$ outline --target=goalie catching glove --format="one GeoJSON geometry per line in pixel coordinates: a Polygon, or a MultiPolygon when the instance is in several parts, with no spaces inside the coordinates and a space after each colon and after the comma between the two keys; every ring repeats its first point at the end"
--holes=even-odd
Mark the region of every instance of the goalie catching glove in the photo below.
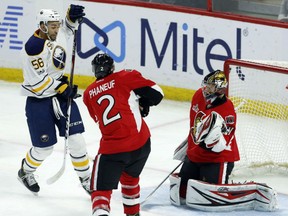
{"type": "Polygon", "coordinates": [[[223,151],[226,147],[226,141],[223,134],[227,131],[227,128],[224,120],[221,115],[214,111],[212,111],[210,115],[207,116],[201,121],[196,124],[196,130],[192,127],[191,134],[195,143],[208,150],[215,152],[219,152],[223,151]]]}

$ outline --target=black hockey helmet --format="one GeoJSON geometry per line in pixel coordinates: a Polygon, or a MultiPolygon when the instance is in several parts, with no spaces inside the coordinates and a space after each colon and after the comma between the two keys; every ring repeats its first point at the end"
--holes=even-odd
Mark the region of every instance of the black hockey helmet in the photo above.
{"type": "Polygon", "coordinates": [[[91,63],[92,65],[92,70],[96,78],[99,79],[107,76],[112,73],[113,73],[115,67],[114,66],[114,61],[108,54],[104,53],[105,54],[97,54],[94,58],[91,63]]]}

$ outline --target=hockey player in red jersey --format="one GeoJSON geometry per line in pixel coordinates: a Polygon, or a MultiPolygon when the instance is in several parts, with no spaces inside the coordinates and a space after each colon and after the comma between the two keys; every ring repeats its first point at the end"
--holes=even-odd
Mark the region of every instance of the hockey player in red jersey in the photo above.
{"type": "Polygon", "coordinates": [[[192,99],[190,111],[190,132],[188,139],[187,160],[185,160],[179,174],[181,178],[181,196],[185,197],[187,183],[188,179],[192,179],[201,180],[210,183],[221,184],[228,183],[228,178],[231,173],[234,166],[234,161],[239,161],[239,154],[237,144],[235,137],[236,115],[233,103],[225,95],[228,83],[224,74],[222,71],[217,70],[207,75],[202,82],[202,88],[197,90],[192,99]],[[218,125],[210,125],[215,122],[212,112],[217,113],[215,118],[221,118],[218,125]]]}
{"type": "Polygon", "coordinates": [[[181,145],[182,148],[178,147],[174,153],[174,159],[179,159],[184,162],[179,173],[175,173],[170,176],[170,200],[173,205],[178,205],[185,204],[190,207],[206,211],[230,211],[238,209],[246,210],[251,209],[270,211],[276,209],[276,202],[275,193],[273,189],[264,184],[255,183],[253,182],[245,184],[228,184],[229,177],[234,167],[234,163],[240,159],[235,135],[237,117],[234,106],[230,99],[226,97],[228,83],[224,72],[217,70],[205,76],[202,83],[202,87],[195,92],[192,99],[190,111],[190,129],[188,137],[181,145]]]}
{"type": "Polygon", "coordinates": [[[99,126],[102,136],[98,153],[95,158],[93,168],[91,180],[91,189],[92,193],[91,197],[92,203],[93,216],[108,216],[110,211],[110,199],[112,194],[112,190],[117,188],[119,180],[121,184],[122,197],[124,209],[124,213],[128,216],[140,216],[140,207],[139,200],[140,194],[139,177],[145,164],[150,152],[150,132],[143,118],[148,115],[150,107],[159,104],[163,97],[163,93],[160,87],[154,82],[144,78],[137,70],[122,70],[118,72],[114,72],[114,61],[108,54],[97,54],[92,63],[92,69],[97,79],[85,91],[83,97],[84,102],[91,116],[99,126]]]}

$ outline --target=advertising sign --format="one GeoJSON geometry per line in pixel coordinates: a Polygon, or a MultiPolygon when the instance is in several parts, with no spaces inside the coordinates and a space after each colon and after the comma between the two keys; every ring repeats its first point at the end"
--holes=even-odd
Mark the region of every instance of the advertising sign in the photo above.
{"type": "MultiPolygon", "coordinates": [[[[288,30],[283,28],[269,26],[200,15],[132,6],[80,1],[85,8],[86,16],[79,28],[78,32],[77,51],[75,69],[75,74],[93,76],[91,69],[91,61],[97,52],[106,52],[114,58],[117,70],[125,68],[138,70],[145,76],[154,80],[161,85],[191,89],[196,89],[200,86],[203,76],[216,69],[223,69],[224,60],[231,58],[242,59],[254,59],[284,61],[288,61],[288,54],[283,47],[288,47],[288,42],[286,38],[288,30]]],[[[45,6],[39,1],[1,0],[0,15],[0,67],[21,68],[21,61],[19,55],[20,50],[36,28],[35,16],[37,11],[45,6]]],[[[59,5],[56,10],[65,15],[69,3],[80,4],[79,1],[68,1],[60,4],[53,0],[49,0],[50,5],[59,5]]],[[[72,45],[72,41],[67,41],[68,46],[72,45]]]]}

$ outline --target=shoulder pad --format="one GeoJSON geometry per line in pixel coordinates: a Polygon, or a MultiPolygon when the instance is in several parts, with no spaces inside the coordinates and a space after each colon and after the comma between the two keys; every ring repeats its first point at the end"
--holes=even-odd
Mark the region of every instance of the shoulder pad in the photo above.
{"type": "Polygon", "coordinates": [[[33,34],[33,36],[31,36],[25,45],[25,49],[26,53],[30,56],[37,55],[39,54],[43,51],[45,43],[45,40],[37,37],[36,38],[33,34]]]}

